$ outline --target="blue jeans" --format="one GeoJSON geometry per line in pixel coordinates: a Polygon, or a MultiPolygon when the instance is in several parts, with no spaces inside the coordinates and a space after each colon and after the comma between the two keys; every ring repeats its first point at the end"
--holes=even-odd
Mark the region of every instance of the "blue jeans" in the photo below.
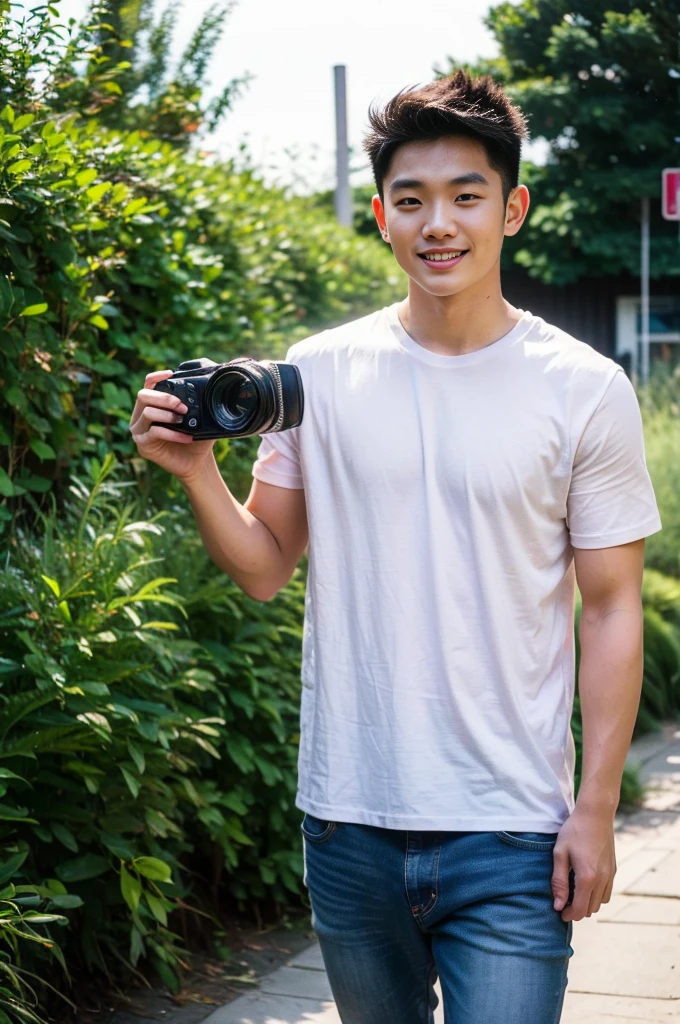
{"type": "Polygon", "coordinates": [[[343,1024],[433,1024],[433,1010],[439,1003],[432,986],[440,978],[446,1024],[558,1024],[566,988],[572,926],[553,907],[551,881],[556,833],[403,831],[350,823],[328,822],[307,813],[303,818],[304,878],[312,908],[312,925],[318,937],[332,992],[343,1024]]]}

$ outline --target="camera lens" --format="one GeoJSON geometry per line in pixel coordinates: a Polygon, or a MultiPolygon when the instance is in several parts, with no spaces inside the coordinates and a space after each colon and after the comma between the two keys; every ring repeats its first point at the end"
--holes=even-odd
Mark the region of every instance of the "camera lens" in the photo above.
{"type": "Polygon", "coordinates": [[[227,380],[220,398],[221,403],[229,415],[235,418],[251,415],[256,408],[257,396],[253,382],[245,378],[238,379],[234,374],[233,379],[227,380]]]}
{"type": "Polygon", "coordinates": [[[210,391],[210,412],[221,427],[231,432],[245,430],[258,412],[259,404],[259,397],[254,381],[248,376],[237,370],[231,370],[219,376],[212,384],[210,391]]]}

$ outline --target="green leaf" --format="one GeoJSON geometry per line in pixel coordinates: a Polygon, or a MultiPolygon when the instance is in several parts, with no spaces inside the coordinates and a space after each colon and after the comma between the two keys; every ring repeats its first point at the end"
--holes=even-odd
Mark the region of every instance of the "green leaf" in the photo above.
{"type": "Polygon", "coordinates": [[[151,911],[154,916],[162,925],[167,926],[167,912],[164,904],[162,900],[147,891],[144,895],[151,911]]]}
{"type": "Polygon", "coordinates": [[[133,966],[136,966],[140,958],[144,953],[144,944],[142,935],[137,927],[133,924],[131,928],[130,945],[130,960],[133,966]]]}
{"type": "Polygon", "coordinates": [[[13,125],[15,120],[15,114],[13,109],[8,103],[0,113],[0,118],[8,122],[13,125]]]}
{"type": "Polygon", "coordinates": [[[48,310],[48,303],[40,303],[26,307],[17,315],[22,316],[33,316],[41,314],[48,310]]]}
{"type": "Polygon", "coordinates": [[[31,450],[43,461],[46,459],[56,459],[56,453],[52,447],[42,440],[35,439],[31,441],[30,446],[31,450]]]}
{"type": "Polygon", "coordinates": [[[158,958],[154,958],[154,967],[164,983],[172,993],[178,993],[181,987],[181,984],[171,967],[158,958]]]}
{"type": "Polygon", "coordinates": [[[18,175],[28,170],[31,166],[32,162],[27,159],[21,159],[14,162],[6,168],[7,173],[18,175]]]}
{"type": "Polygon", "coordinates": [[[0,886],[4,886],[7,882],[11,880],[22,866],[28,855],[28,849],[10,856],[4,863],[0,864],[0,886]]]}
{"type": "Polygon", "coordinates": [[[107,330],[109,327],[108,321],[102,316],[97,314],[89,318],[88,322],[102,329],[107,330]]]}
{"type": "Polygon", "coordinates": [[[47,583],[49,587],[58,599],[61,595],[61,591],[59,583],[55,580],[45,575],[41,574],[41,578],[47,583]]]}
{"type": "Polygon", "coordinates": [[[54,906],[60,909],[76,909],[84,905],[83,899],[79,896],[75,894],[65,894],[63,895],[55,895],[51,897],[51,901],[54,906]]]}
{"type": "Polygon", "coordinates": [[[131,845],[123,837],[105,832],[100,832],[99,837],[101,842],[110,852],[124,860],[132,860],[134,857],[134,851],[131,845]]]}
{"type": "Polygon", "coordinates": [[[129,753],[137,768],[140,774],[143,774],[145,769],[145,760],[144,753],[130,740],[128,740],[127,745],[129,753]]]}
{"type": "Polygon", "coordinates": [[[54,132],[49,135],[45,141],[46,148],[49,150],[57,149],[62,144],[66,138],[66,133],[55,132],[54,132]]]}
{"type": "Polygon", "coordinates": [[[156,858],[144,856],[135,859],[132,864],[137,872],[149,880],[164,882],[171,882],[171,868],[164,862],[156,858]]]}
{"type": "Polygon", "coordinates": [[[4,469],[0,466],[0,495],[7,497],[13,496],[15,492],[13,482],[4,469]]]}
{"type": "Polygon", "coordinates": [[[126,869],[125,865],[121,865],[121,873],[120,878],[121,892],[125,901],[133,913],[137,910],[140,902],[142,891],[142,885],[140,880],[134,876],[126,869]]]}
{"type": "Polygon", "coordinates": [[[73,834],[63,823],[56,822],[51,825],[51,828],[54,835],[64,846],[73,852],[78,852],[79,847],[73,834]]]}
{"type": "Polygon", "coordinates": [[[40,493],[45,493],[52,489],[53,481],[48,478],[33,474],[29,475],[21,475],[15,479],[14,483],[15,489],[18,485],[28,490],[40,493]]]}
{"type": "Polygon", "coordinates": [[[135,799],[138,797],[141,787],[138,779],[126,768],[122,765],[119,765],[120,770],[131,793],[135,799]]]}
{"type": "Polygon", "coordinates": [[[13,125],[13,129],[16,133],[33,123],[36,115],[30,113],[22,115],[16,119],[13,125]]]}
{"type": "Polygon", "coordinates": [[[96,185],[92,186],[86,190],[86,196],[94,202],[98,202],[111,187],[111,182],[103,182],[96,185]]]}
{"type": "Polygon", "coordinates": [[[79,172],[76,176],[76,181],[79,186],[84,187],[90,184],[96,177],[98,172],[95,168],[88,168],[79,172]]]}
{"type": "Polygon", "coordinates": [[[5,821],[20,821],[36,825],[40,824],[34,819],[27,817],[28,809],[21,807],[15,807],[4,804],[0,804],[0,820],[5,821]]]}
{"type": "Polygon", "coordinates": [[[89,853],[81,857],[70,860],[58,865],[55,869],[58,878],[65,883],[88,880],[102,875],[111,870],[109,860],[96,854],[89,853]]]}

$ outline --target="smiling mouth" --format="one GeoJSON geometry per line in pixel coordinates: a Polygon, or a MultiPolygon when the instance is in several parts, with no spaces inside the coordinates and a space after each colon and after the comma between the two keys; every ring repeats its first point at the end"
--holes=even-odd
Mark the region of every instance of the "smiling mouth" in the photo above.
{"type": "Polygon", "coordinates": [[[418,253],[419,258],[432,267],[440,267],[444,268],[452,266],[461,260],[468,250],[454,250],[442,253],[418,253]]]}

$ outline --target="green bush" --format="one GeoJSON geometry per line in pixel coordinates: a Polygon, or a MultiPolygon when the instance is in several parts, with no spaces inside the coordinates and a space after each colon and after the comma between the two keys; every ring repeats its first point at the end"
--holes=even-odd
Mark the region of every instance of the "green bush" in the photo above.
{"type": "MultiPolygon", "coordinates": [[[[633,733],[634,739],[647,732],[657,731],[664,720],[675,720],[680,716],[680,581],[654,570],[645,568],[642,589],[644,666],[640,704],[633,733]]],[[[636,803],[642,795],[642,789],[637,779],[637,772],[626,766],[622,783],[621,803],[636,803]]],[[[575,698],[572,726],[577,753],[576,788],[578,792],[582,757],[582,732],[580,702],[578,692],[575,698]]],[[[580,595],[577,590],[575,612],[576,668],[578,674],[580,658],[579,628],[582,608],[580,595]]]]}
{"type": "MultiPolygon", "coordinates": [[[[238,355],[281,356],[291,341],[394,300],[402,293],[402,273],[377,240],[360,238],[314,208],[313,202],[264,185],[244,155],[238,164],[183,154],[143,130],[117,133],[77,110],[54,113],[48,105],[49,79],[42,91],[24,74],[11,101],[0,111],[0,400],[0,498],[46,493],[84,453],[102,458],[112,449],[129,458],[135,452],[127,428],[134,395],[148,370],[176,366],[180,360],[201,354],[221,361],[238,355]]],[[[38,66],[46,30],[25,36],[21,47],[22,66],[38,66]]],[[[0,60],[17,63],[6,20],[0,23],[0,60]]],[[[11,513],[3,499],[0,514],[6,521],[11,513]]]]}
{"type": "Polygon", "coordinates": [[[654,487],[663,525],[663,530],[646,540],[646,565],[672,576],[680,576],[680,457],[680,366],[671,374],[658,366],[647,388],[640,388],[639,395],[643,416],[647,465],[654,487]]]}
{"type": "Polygon", "coordinates": [[[38,513],[40,529],[27,536],[19,530],[0,578],[0,640],[3,687],[0,696],[0,753],[5,804],[0,805],[0,830],[5,877],[43,887],[78,923],[64,941],[68,961],[111,974],[110,963],[120,959],[133,969],[144,954],[169,986],[176,986],[179,946],[166,918],[178,899],[209,910],[220,886],[237,902],[272,894],[281,901],[300,891],[301,857],[293,804],[298,722],[301,618],[304,585],[300,572],[277,601],[253,603],[225,577],[209,573],[197,555],[198,538],[183,542],[180,525],[166,526],[169,516],[135,519],[135,502],[125,503],[130,484],[113,480],[114,462],[110,455],[102,466],[92,462],[90,486],[74,477],[73,497],[61,515],[38,513]],[[160,561],[177,575],[158,575],[160,561]]]}

